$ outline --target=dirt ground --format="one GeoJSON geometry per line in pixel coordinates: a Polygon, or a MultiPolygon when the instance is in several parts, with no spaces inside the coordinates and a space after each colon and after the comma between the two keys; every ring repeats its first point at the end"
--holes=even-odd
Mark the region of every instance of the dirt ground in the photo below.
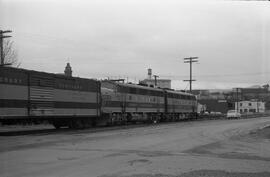
{"type": "Polygon", "coordinates": [[[131,128],[124,128],[120,130],[111,130],[93,133],[88,130],[81,130],[65,132],[36,135],[29,135],[8,137],[0,136],[0,176],[7,177],[35,177],[40,176],[45,177],[49,176],[64,177],[93,177],[174,177],[178,176],[183,177],[270,177],[270,117],[265,118],[259,118],[235,120],[215,120],[184,122],[151,125],[143,127],[131,128]]]}

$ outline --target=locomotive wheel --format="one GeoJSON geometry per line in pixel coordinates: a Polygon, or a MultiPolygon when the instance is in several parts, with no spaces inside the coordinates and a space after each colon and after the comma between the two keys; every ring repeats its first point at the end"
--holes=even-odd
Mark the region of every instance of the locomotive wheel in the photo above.
{"type": "Polygon", "coordinates": [[[54,122],[53,125],[56,129],[60,129],[61,127],[62,126],[58,123],[54,122]]]}
{"type": "Polygon", "coordinates": [[[68,128],[75,129],[82,129],[83,127],[83,125],[81,119],[75,119],[74,121],[74,119],[70,121],[68,126],[70,127],[68,128]]]}

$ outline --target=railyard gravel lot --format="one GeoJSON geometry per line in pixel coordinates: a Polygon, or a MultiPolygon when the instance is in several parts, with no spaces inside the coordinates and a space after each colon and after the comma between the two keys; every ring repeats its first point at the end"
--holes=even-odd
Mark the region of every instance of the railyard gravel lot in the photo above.
{"type": "Polygon", "coordinates": [[[189,177],[201,176],[217,177],[270,177],[270,117],[263,118],[257,118],[234,120],[214,120],[183,122],[164,124],[157,124],[140,127],[119,129],[97,132],[92,132],[89,130],[78,130],[54,133],[14,136],[0,136],[0,176],[7,177],[102,177],[189,177]]]}

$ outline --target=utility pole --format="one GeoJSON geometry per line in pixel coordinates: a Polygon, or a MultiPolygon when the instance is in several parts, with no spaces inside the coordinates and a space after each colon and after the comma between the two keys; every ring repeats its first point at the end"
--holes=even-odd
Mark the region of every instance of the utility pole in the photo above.
{"type": "Polygon", "coordinates": [[[190,65],[190,79],[188,80],[184,80],[186,83],[186,81],[190,82],[190,93],[192,93],[192,81],[196,81],[197,80],[193,80],[192,77],[192,63],[194,62],[198,62],[198,57],[191,57],[187,58],[184,58],[184,63],[189,63],[190,65]]]}
{"type": "Polygon", "coordinates": [[[153,75],[155,82],[155,87],[157,87],[157,78],[160,76],[154,75],[153,75]]]}
{"type": "Polygon", "coordinates": [[[239,102],[238,97],[238,88],[236,88],[236,109],[238,113],[238,100],[239,102]]]}
{"type": "Polygon", "coordinates": [[[4,51],[3,46],[4,38],[8,38],[12,36],[4,36],[4,33],[10,33],[13,31],[9,30],[4,30],[6,31],[0,30],[0,47],[1,57],[1,61],[0,66],[4,66],[5,65],[4,60],[5,55],[4,57],[4,51]]]}

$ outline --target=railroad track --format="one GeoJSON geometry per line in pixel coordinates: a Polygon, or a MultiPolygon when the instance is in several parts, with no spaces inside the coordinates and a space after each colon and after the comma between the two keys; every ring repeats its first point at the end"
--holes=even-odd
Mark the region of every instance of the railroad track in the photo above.
{"type": "MultiPolygon", "coordinates": [[[[59,134],[63,133],[68,134],[87,133],[92,133],[105,131],[123,129],[129,129],[133,128],[142,127],[153,126],[154,124],[147,124],[139,123],[137,124],[118,125],[110,126],[104,126],[91,128],[83,129],[75,129],[65,128],[57,129],[53,128],[49,129],[48,128],[44,129],[34,129],[22,130],[2,131],[0,132],[0,136],[13,136],[32,135],[40,135],[55,134],[59,134]]],[[[176,122],[162,122],[164,123],[155,124],[156,125],[163,124],[174,123],[176,122]]]]}
{"type": "MultiPolygon", "coordinates": [[[[163,122],[156,124],[149,124],[144,123],[130,124],[123,125],[105,126],[96,127],[84,129],[72,129],[66,128],[56,129],[52,127],[52,128],[31,129],[17,130],[12,130],[0,131],[0,136],[12,136],[31,135],[37,135],[56,134],[65,133],[69,134],[78,133],[92,133],[105,131],[123,129],[128,129],[140,127],[145,127],[162,124],[162,125],[166,124],[170,124],[179,123],[187,121],[194,121],[213,120],[223,120],[228,119],[225,117],[204,117],[194,120],[184,120],[176,122],[163,122]]],[[[257,117],[243,117],[240,119],[246,119],[255,118],[257,117]]]]}
{"type": "MultiPolygon", "coordinates": [[[[66,128],[56,129],[52,127],[53,128],[44,128],[36,129],[38,128],[33,129],[29,128],[30,129],[18,130],[12,130],[0,131],[0,136],[13,136],[32,135],[40,135],[55,134],[59,134],[63,133],[68,134],[87,133],[92,133],[105,131],[123,129],[130,129],[140,127],[145,127],[162,125],[167,124],[172,124],[190,121],[194,121],[196,120],[181,120],[183,121],[173,122],[161,122],[156,124],[150,123],[144,123],[128,124],[121,125],[103,126],[95,127],[83,129],[74,129],[66,128]]],[[[196,121],[200,121],[204,119],[202,119],[197,119],[196,121]]]]}

